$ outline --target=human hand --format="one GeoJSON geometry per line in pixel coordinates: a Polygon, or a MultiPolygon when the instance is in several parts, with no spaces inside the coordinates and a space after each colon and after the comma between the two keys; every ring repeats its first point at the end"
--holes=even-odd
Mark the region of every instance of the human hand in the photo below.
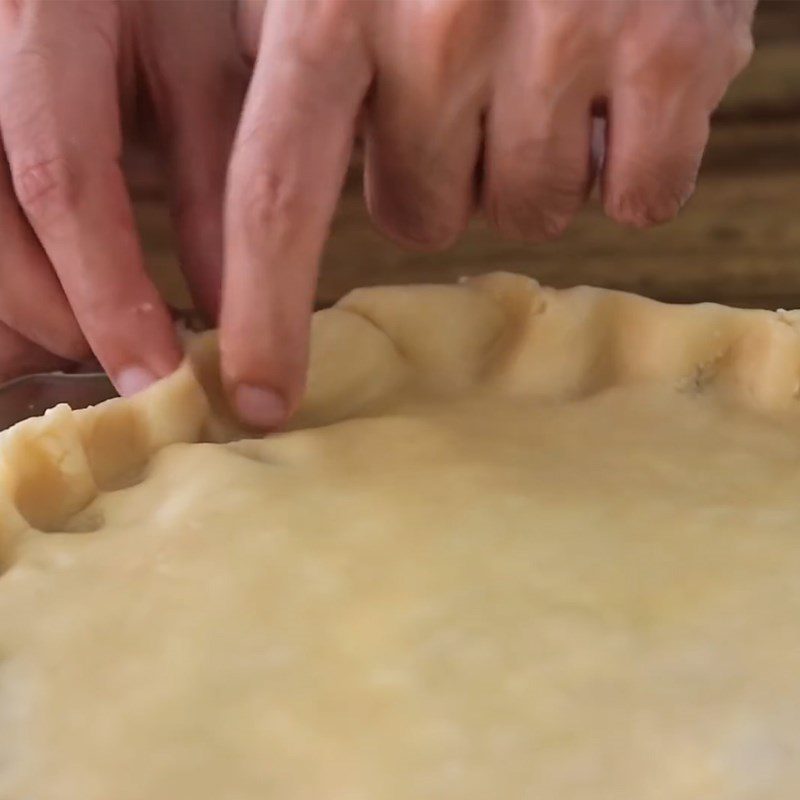
{"type": "Polygon", "coordinates": [[[140,124],[143,105],[154,113],[160,136],[156,145],[167,166],[173,188],[172,204],[184,270],[198,305],[215,318],[219,305],[222,201],[227,160],[247,78],[233,24],[230,0],[205,0],[199,3],[102,0],[0,0],[0,284],[0,380],[29,372],[56,368],[94,352],[121,392],[132,393],[174,369],[181,357],[168,310],[146,273],[120,162],[123,126],[140,124]]]}
{"type": "Polygon", "coordinates": [[[365,191],[372,217],[386,233],[404,242],[428,248],[444,247],[457,238],[478,203],[501,233],[538,241],[559,236],[586,198],[594,178],[590,146],[593,113],[608,115],[606,154],[600,176],[605,213],[619,222],[643,226],[671,219],[691,193],[708,134],[709,116],[752,51],[750,28],[755,0],[464,0],[359,2],[355,0],[268,0],[243,0],[239,9],[241,31],[256,65],[230,163],[225,218],[225,275],[221,324],[222,371],[229,392],[244,419],[264,429],[279,425],[298,403],[305,375],[309,327],[318,263],[348,162],[358,118],[362,117],[366,142],[365,191]]]}

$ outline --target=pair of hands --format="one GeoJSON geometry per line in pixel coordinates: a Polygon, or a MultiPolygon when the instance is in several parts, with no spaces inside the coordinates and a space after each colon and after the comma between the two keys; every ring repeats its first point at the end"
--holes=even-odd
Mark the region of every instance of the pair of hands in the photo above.
{"type": "Polygon", "coordinates": [[[365,194],[372,217],[387,234],[407,244],[439,249],[455,241],[478,206],[502,233],[538,241],[559,236],[584,201],[597,174],[607,215],[620,222],[642,226],[671,219],[691,193],[708,134],[709,117],[730,82],[750,57],[753,0],[266,0],[0,0],[0,378],[51,368],[95,354],[123,394],[132,393],[174,370],[182,357],[168,310],[145,271],[120,160],[125,135],[152,113],[160,135],[156,146],[169,172],[182,267],[198,307],[220,325],[223,382],[242,420],[267,430],[284,422],[302,395],[317,268],[358,130],[366,144],[365,194]],[[591,158],[592,116],[607,116],[603,163],[591,158]]]}

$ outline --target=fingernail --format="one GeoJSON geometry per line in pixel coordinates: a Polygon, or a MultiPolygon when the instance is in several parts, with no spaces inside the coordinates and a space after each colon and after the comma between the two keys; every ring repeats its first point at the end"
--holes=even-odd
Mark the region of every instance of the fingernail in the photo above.
{"type": "Polygon", "coordinates": [[[246,384],[241,384],[235,390],[234,399],[237,412],[241,420],[247,424],[263,429],[272,429],[283,423],[287,411],[286,404],[282,397],[273,390],[246,384]]]}
{"type": "Polygon", "coordinates": [[[117,375],[115,382],[116,388],[122,396],[128,396],[136,394],[154,383],[158,378],[148,370],[138,366],[124,368],[117,375]]]}

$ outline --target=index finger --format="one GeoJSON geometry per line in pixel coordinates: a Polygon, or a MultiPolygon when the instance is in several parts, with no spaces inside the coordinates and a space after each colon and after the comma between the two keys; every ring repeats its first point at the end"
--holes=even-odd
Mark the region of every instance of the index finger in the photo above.
{"type": "Polygon", "coordinates": [[[295,407],[303,388],[307,357],[307,341],[318,263],[347,168],[355,131],[355,122],[370,79],[369,63],[361,38],[359,15],[363,4],[277,0],[266,5],[259,53],[229,167],[225,215],[224,274],[220,340],[224,381],[241,420],[261,428],[272,428],[282,423],[295,407]]]}

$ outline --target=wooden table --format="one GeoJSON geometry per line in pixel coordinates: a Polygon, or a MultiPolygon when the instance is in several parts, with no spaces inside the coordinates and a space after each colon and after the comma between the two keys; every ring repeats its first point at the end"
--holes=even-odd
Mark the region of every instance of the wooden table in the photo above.
{"type": "MultiPolygon", "coordinates": [[[[360,197],[360,178],[354,169],[341,202],[323,264],[319,288],[319,304],[327,305],[358,285],[443,281],[497,269],[521,271],[555,287],[587,283],[639,292],[660,299],[682,302],[712,300],[735,305],[773,307],[800,307],[800,0],[762,0],[756,19],[757,50],[751,65],[732,87],[716,117],[696,195],[674,223],[644,232],[624,229],[605,219],[594,204],[580,215],[564,238],[557,242],[533,246],[502,240],[477,220],[459,245],[445,253],[431,255],[405,251],[381,237],[371,226],[360,197]]],[[[153,269],[171,297],[185,303],[177,275],[165,211],[159,198],[151,194],[139,201],[138,212],[153,269]]]]}

